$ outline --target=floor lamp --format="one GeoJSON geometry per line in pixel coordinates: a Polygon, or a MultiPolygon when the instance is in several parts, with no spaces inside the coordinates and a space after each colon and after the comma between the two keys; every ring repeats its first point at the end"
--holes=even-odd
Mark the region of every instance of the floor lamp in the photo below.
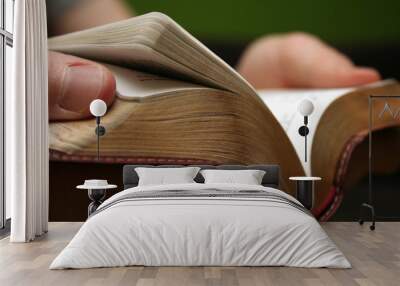
{"type": "Polygon", "coordinates": [[[100,118],[105,115],[106,111],[107,111],[107,107],[106,103],[102,100],[98,99],[91,101],[90,107],[90,111],[93,116],[95,116],[96,120],[96,125],[95,133],[97,136],[97,159],[99,162],[100,158],[100,153],[99,149],[100,141],[100,137],[105,135],[106,131],[105,127],[101,125],[100,124],[100,118]]]}
{"type": "Polygon", "coordinates": [[[298,106],[298,112],[303,116],[304,120],[304,125],[300,127],[298,131],[300,135],[304,137],[305,146],[304,153],[304,159],[306,163],[307,161],[307,156],[308,158],[307,151],[307,135],[309,134],[308,121],[308,116],[310,116],[314,110],[314,106],[312,102],[307,99],[303,99],[298,106]]]}

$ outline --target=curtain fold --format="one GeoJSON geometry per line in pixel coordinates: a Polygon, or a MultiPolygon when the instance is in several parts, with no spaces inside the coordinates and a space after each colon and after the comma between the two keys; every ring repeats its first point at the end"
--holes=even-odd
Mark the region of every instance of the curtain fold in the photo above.
{"type": "Polygon", "coordinates": [[[13,53],[14,59],[13,82],[13,91],[10,97],[6,99],[6,164],[7,168],[6,175],[6,187],[11,189],[11,231],[10,242],[28,242],[47,231],[48,225],[48,92],[47,71],[48,67],[47,56],[47,34],[45,0],[17,0],[15,4],[14,27],[14,44],[13,53]]]}

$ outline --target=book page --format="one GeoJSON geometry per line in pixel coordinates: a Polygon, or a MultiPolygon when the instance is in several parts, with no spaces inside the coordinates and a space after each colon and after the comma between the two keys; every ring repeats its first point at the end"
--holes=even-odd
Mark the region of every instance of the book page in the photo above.
{"type": "Polygon", "coordinates": [[[383,86],[391,82],[390,80],[380,82],[359,87],[355,87],[332,89],[290,89],[260,90],[258,92],[259,96],[271,111],[287,134],[295,149],[304,168],[306,175],[311,176],[311,162],[310,157],[316,129],[323,114],[333,101],[353,91],[364,88],[369,88],[377,86],[383,86]],[[304,123],[304,118],[298,111],[298,104],[304,99],[308,99],[312,101],[314,105],[314,112],[309,116],[308,127],[310,131],[307,137],[307,147],[308,159],[305,163],[304,152],[304,137],[299,135],[298,130],[304,123]]]}
{"type": "Polygon", "coordinates": [[[274,115],[284,129],[293,145],[300,160],[307,176],[311,176],[311,170],[310,157],[315,130],[322,115],[329,105],[331,103],[336,99],[344,95],[355,88],[343,88],[339,89],[292,90],[262,90],[258,91],[258,94],[274,115]],[[299,127],[303,125],[304,119],[297,109],[299,104],[304,99],[308,99],[312,101],[314,105],[314,112],[309,116],[308,127],[310,132],[307,138],[307,147],[308,159],[305,163],[304,156],[304,137],[300,136],[298,132],[299,127]]]}
{"type": "Polygon", "coordinates": [[[165,14],[152,12],[148,14],[90,29],[56,37],[49,39],[49,48],[52,50],[75,55],[81,57],[127,67],[164,75],[170,77],[187,80],[204,85],[234,92],[238,94],[251,94],[256,96],[254,90],[237,72],[165,14]]]}
{"type": "Polygon", "coordinates": [[[103,64],[114,74],[116,81],[116,88],[118,96],[119,97],[126,100],[142,100],[150,97],[166,95],[177,92],[201,89],[209,89],[209,88],[199,85],[183,81],[176,80],[161,76],[125,68],[113,65],[103,64]]]}
{"type": "Polygon", "coordinates": [[[195,72],[186,66],[177,64],[177,63],[167,57],[148,47],[141,44],[132,44],[128,46],[116,45],[111,47],[98,45],[94,46],[77,47],[74,45],[69,45],[60,50],[65,53],[70,53],[85,58],[102,62],[106,62],[116,66],[124,67],[135,70],[146,72],[184,81],[198,83],[209,87],[222,88],[215,81],[195,72]]]}

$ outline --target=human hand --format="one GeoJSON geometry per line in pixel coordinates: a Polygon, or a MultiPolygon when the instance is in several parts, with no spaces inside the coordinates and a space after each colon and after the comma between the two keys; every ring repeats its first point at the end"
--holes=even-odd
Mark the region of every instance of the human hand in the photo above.
{"type": "Polygon", "coordinates": [[[269,88],[324,88],[343,87],[371,83],[380,79],[380,75],[375,69],[355,66],[350,59],[312,35],[299,32],[282,35],[267,36],[256,41],[247,48],[239,62],[238,66],[238,70],[256,89],[269,88]]]}
{"type": "Polygon", "coordinates": [[[106,68],[100,64],[84,59],[73,56],[51,51],[50,50],[48,55],[49,63],[49,69],[48,73],[49,87],[49,120],[53,121],[64,120],[72,120],[90,118],[89,106],[92,100],[97,99],[101,99],[105,101],[107,105],[112,104],[115,96],[116,83],[113,74],[106,68]]]}

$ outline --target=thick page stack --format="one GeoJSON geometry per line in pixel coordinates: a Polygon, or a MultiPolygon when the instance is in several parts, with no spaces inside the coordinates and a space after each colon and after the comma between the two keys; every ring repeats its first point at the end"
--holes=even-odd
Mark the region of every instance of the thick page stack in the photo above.
{"type": "MultiPolygon", "coordinates": [[[[384,82],[380,85],[332,92],[331,100],[321,100],[320,118],[317,125],[311,126],[315,135],[312,143],[310,167],[302,164],[301,149],[292,132],[299,127],[294,124],[289,129],[285,128],[285,116],[280,116],[278,106],[284,106],[291,110],[296,108],[298,100],[294,100],[292,96],[281,94],[285,100],[274,100],[272,96],[264,94],[259,95],[241,76],[171,19],[161,13],[151,13],[139,17],[55,38],[49,40],[49,49],[107,63],[116,77],[118,97],[102,121],[107,129],[107,135],[101,139],[102,161],[110,163],[139,162],[166,163],[235,163],[248,164],[261,163],[280,164],[282,168],[281,188],[290,194],[294,195],[294,185],[287,179],[294,175],[314,174],[325,178],[317,193],[315,213],[321,215],[329,209],[343,184],[344,160],[348,162],[351,152],[344,152],[348,146],[368,128],[368,94],[399,94],[400,88],[397,82],[384,82]]],[[[68,122],[53,122],[50,127],[50,145],[52,159],[66,161],[94,161],[96,154],[96,139],[93,135],[94,119],[68,122]]],[[[323,98],[330,91],[313,91],[314,96],[323,98]]],[[[382,127],[400,124],[388,119],[382,127]]]]}
{"type": "MultiPolygon", "coordinates": [[[[107,128],[107,136],[102,138],[101,147],[102,158],[108,162],[121,162],[126,161],[132,162],[130,158],[163,158],[208,163],[231,162],[264,162],[277,163],[283,160],[289,162],[296,158],[295,151],[281,127],[250,85],[235,71],[184,30],[170,18],[160,13],[151,13],[146,15],[88,30],[54,38],[49,40],[49,48],[55,50],[124,67],[143,71],[194,83],[199,85],[192,89],[184,88],[171,92],[166,96],[144,97],[134,93],[143,100],[127,100],[127,96],[118,98],[102,122],[107,128]]],[[[95,158],[96,150],[96,141],[93,135],[93,120],[51,124],[51,149],[62,152],[62,158],[95,158]]],[[[296,160],[283,170],[285,178],[294,173],[303,174],[300,162],[296,160]]],[[[290,188],[286,179],[281,182],[285,190],[290,188]]]]}

